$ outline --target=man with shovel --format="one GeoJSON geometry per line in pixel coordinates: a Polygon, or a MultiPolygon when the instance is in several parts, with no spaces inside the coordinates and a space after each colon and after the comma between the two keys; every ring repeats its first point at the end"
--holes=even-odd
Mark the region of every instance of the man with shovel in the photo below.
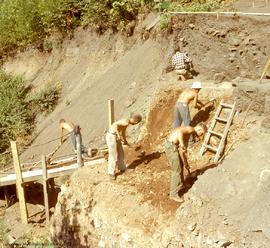
{"type": "Polygon", "coordinates": [[[177,193],[185,187],[183,183],[184,179],[183,170],[183,164],[186,163],[185,158],[182,153],[186,152],[187,146],[185,145],[185,141],[188,140],[189,136],[193,134],[200,136],[204,134],[207,130],[205,124],[201,123],[194,127],[188,126],[184,126],[174,129],[170,135],[165,143],[165,153],[171,167],[170,195],[170,199],[178,202],[182,202],[182,200],[177,193]]]}
{"type": "Polygon", "coordinates": [[[131,118],[123,119],[119,120],[113,123],[106,134],[106,141],[108,148],[109,155],[108,162],[108,172],[110,179],[115,180],[116,178],[115,174],[116,170],[117,165],[120,172],[124,172],[126,168],[126,166],[124,160],[124,151],[122,146],[122,142],[125,145],[129,145],[126,139],[126,130],[129,125],[135,125],[139,123],[142,119],[141,115],[135,114],[137,115],[133,115],[131,118]]]}
{"type": "MultiPolygon", "coordinates": [[[[195,109],[196,108],[200,110],[201,108],[206,106],[206,105],[216,99],[212,98],[207,104],[203,104],[198,98],[198,95],[202,87],[200,82],[197,81],[192,84],[191,88],[187,88],[183,90],[178,99],[175,105],[174,110],[174,128],[180,127],[183,122],[184,127],[185,126],[190,126],[191,120],[189,106],[192,102],[195,109]]],[[[190,144],[194,143],[192,135],[190,135],[190,139],[189,140],[190,144]]]]}

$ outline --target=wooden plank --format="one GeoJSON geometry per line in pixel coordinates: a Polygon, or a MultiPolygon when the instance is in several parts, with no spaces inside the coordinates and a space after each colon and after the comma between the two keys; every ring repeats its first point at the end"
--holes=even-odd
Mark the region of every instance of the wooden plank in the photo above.
{"type": "MultiPolygon", "coordinates": [[[[254,13],[250,12],[252,13],[238,12],[218,12],[220,16],[221,15],[229,15],[234,16],[239,15],[243,15],[260,16],[270,16],[270,13],[254,13]]],[[[191,12],[184,11],[180,12],[171,11],[168,13],[172,14],[176,14],[191,15],[198,15],[202,14],[211,15],[217,15],[217,12],[201,12],[203,11],[191,12]]]]}
{"type": "Polygon", "coordinates": [[[217,136],[222,137],[224,135],[221,133],[210,130],[209,131],[210,133],[217,136]]]}
{"type": "Polygon", "coordinates": [[[210,150],[215,151],[213,152],[217,152],[218,149],[209,145],[206,145],[204,146],[210,150]]]}
{"type": "Polygon", "coordinates": [[[115,100],[112,99],[108,100],[108,106],[109,122],[109,127],[114,123],[115,119],[114,103],[114,101],[115,100]]]}
{"type": "Polygon", "coordinates": [[[50,219],[49,210],[49,199],[48,192],[47,177],[48,179],[47,172],[47,165],[46,158],[43,154],[41,157],[41,158],[43,174],[43,179],[42,181],[43,185],[44,201],[45,212],[46,220],[46,225],[49,225],[49,217],[50,219]]]}
{"type": "MultiPolygon", "coordinates": [[[[47,170],[48,179],[53,178],[60,176],[68,175],[72,174],[75,170],[79,168],[77,163],[75,163],[70,165],[64,166],[57,168],[51,168],[47,170]]],[[[22,176],[23,180],[24,183],[29,182],[37,181],[42,179],[43,173],[42,169],[37,169],[35,170],[22,172],[22,176]]],[[[8,185],[12,185],[16,183],[16,175],[14,174],[10,174],[0,178],[0,187],[8,185]]],[[[90,161],[85,162],[84,165],[87,166],[102,164],[105,162],[105,158],[100,158],[102,159],[98,159],[90,161]]]]}
{"type": "Polygon", "coordinates": [[[15,141],[10,141],[11,145],[11,149],[13,158],[14,166],[16,177],[16,186],[18,194],[20,211],[21,216],[21,220],[23,224],[28,224],[28,213],[26,205],[24,188],[23,183],[22,173],[21,170],[19,157],[18,152],[17,145],[15,141]]]}
{"type": "Polygon", "coordinates": [[[226,119],[222,119],[224,118],[217,117],[216,120],[219,121],[226,123],[228,120],[226,119]]]}

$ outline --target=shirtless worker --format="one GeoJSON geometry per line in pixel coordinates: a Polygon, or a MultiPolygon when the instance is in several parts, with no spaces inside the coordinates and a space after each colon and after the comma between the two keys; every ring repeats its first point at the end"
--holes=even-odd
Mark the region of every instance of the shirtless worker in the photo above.
{"type": "Polygon", "coordinates": [[[124,151],[122,145],[122,143],[129,146],[129,145],[126,139],[126,130],[129,125],[135,125],[139,123],[142,119],[141,115],[134,115],[130,118],[124,119],[119,120],[113,123],[106,134],[106,141],[108,148],[109,155],[108,162],[108,172],[110,179],[115,180],[116,178],[115,174],[116,172],[116,165],[117,165],[120,172],[124,172],[126,168],[126,166],[124,160],[124,151]]]}
{"type": "MultiPolygon", "coordinates": [[[[75,125],[74,123],[65,121],[64,119],[60,119],[59,123],[60,127],[60,141],[61,145],[63,142],[63,138],[64,130],[65,130],[69,133],[71,133],[71,141],[73,145],[75,152],[77,149],[76,135],[75,134],[77,130],[75,129],[80,129],[79,125],[75,125]]],[[[82,154],[87,156],[90,157],[92,156],[92,150],[90,147],[88,148],[82,145],[81,148],[81,150],[82,154]]]]}
{"type": "Polygon", "coordinates": [[[170,191],[170,199],[178,202],[182,202],[182,200],[177,193],[185,187],[183,183],[184,179],[183,170],[183,163],[178,149],[182,149],[184,152],[187,148],[185,144],[191,134],[195,134],[199,136],[203,135],[207,130],[206,126],[202,123],[201,123],[194,127],[188,126],[184,126],[174,129],[170,135],[165,143],[165,150],[166,156],[170,164],[171,168],[170,191]]]}
{"type": "MultiPolygon", "coordinates": [[[[191,87],[192,88],[187,88],[183,90],[183,91],[179,96],[174,108],[174,128],[179,127],[183,123],[184,126],[190,126],[191,120],[189,108],[189,104],[193,101],[193,104],[194,108],[198,108],[199,109],[203,107],[204,105],[200,100],[199,102],[198,96],[199,92],[202,87],[200,82],[194,82],[191,87]]],[[[190,142],[194,141],[193,140],[191,135],[190,138],[190,142]]]]}

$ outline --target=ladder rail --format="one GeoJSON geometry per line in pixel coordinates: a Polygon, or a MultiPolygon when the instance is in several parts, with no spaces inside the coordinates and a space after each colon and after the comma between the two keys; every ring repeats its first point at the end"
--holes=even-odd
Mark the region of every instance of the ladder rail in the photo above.
{"type": "Polygon", "coordinates": [[[205,136],[203,144],[200,150],[200,155],[203,155],[206,150],[206,147],[204,146],[208,145],[209,139],[210,141],[211,133],[208,131],[213,131],[213,129],[216,123],[216,118],[218,118],[221,112],[222,108],[221,103],[223,103],[223,99],[222,99],[216,111],[211,124],[208,130],[206,135],[205,136]]]}
{"type": "Polygon", "coordinates": [[[218,162],[219,158],[220,158],[220,155],[223,151],[225,145],[225,141],[227,137],[229,130],[230,127],[232,123],[235,112],[236,104],[236,102],[234,102],[234,103],[231,110],[229,117],[223,132],[223,136],[221,138],[216,154],[214,160],[215,163],[218,162]]]}

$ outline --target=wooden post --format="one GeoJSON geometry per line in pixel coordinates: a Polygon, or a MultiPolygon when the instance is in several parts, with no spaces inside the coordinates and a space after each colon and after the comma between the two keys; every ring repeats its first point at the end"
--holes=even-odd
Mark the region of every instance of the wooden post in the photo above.
{"type": "Polygon", "coordinates": [[[220,16],[219,12],[217,12],[217,13],[217,17],[216,15],[217,19],[218,21],[220,16]]]}
{"type": "Polygon", "coordinates": [[[84,164],[82,156],[82,140],[80,130],[80,126],[78,125],[76,125],[74,129],[75,136],[76,142],[77,158],[77,163],[79,167],[82,167],[84,164]]]}
{"type": "Polygon", "coordinates": [[[47,179],[48,175],[47,174],[47,165],[46,158],[43,154],[41,157],[42,168],[43,170],[43,181],[42,179],[43,185],[44,201],[45,213],[46,219],[46,223],[48,226],[49,222],[49,217],[50,219],[49,210],[49,199],[48,194],[47,179]]]}
{"type": "Polygon", "coordinates": [[[115,115],[114,108],[114,101],[115,100],[112,99],[108,100],[108,105],[109,121],[109,128],[115,120],[115,116],[113,115],[115,115]]]}
{"type": "Polygon", "coordinates": [[[16,175],[16,186],[19,200],[20,212],[21,216],[21,220],[23,224],[28,224],[28,214],[26,205],[24,188],[23,183],[22,174],[21,170],[19,157],[18,152],[17,145],[15,141],[10,141],[11,145],[11,149],[13,158],[14,167],[16,175]]]}
{"type": "Polygon", "coordinates": [[[254,9],[255,6],[255,1],[253,0],[252,5],[254,9]]]}

